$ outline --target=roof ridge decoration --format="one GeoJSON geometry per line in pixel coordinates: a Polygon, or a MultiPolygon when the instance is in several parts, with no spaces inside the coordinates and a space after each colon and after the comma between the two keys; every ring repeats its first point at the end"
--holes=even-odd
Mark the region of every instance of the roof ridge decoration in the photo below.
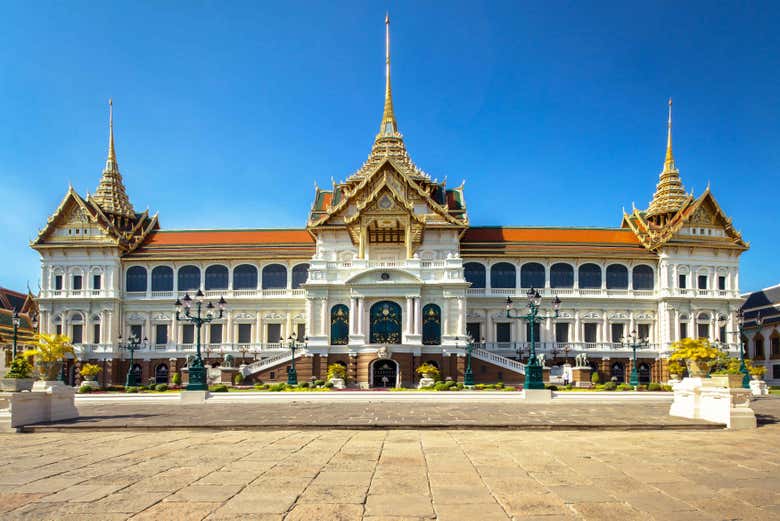
{"type": "Polygon", "coordinates": [[[116,158],[113,127],[113,103],[109,98],[109,139],[108,154],[104,170],[103,170],[100,182],[92,198],[95,203],[107,214],[122,218],[135,219],[135,212],[124,187],[116,158]]]}
{"type": "Polygon", "coordinates": [[[687,196],[680,177],[679,171],[676,167],[672,149],[672,99],[669,97],[668,106],[668,120],[667,143],[664,166],[662,171],[659,176],[659,181],[656,187],[656,191],[646,213],[647,218],[659,216],[676,212],[682,208],[687,196]]]}

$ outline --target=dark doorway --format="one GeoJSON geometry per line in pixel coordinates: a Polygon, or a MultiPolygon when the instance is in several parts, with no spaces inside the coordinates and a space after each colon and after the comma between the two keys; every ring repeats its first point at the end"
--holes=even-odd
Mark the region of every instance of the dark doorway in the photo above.
{"type": "Polygon", "coordinates": [[[386,388],[387,387],[396,387],[398,372],[398,367],[396,362],[392,360],[377,360],[373,363],[372,372],[373,376],[372,381],[372,387],[386,388]]]}

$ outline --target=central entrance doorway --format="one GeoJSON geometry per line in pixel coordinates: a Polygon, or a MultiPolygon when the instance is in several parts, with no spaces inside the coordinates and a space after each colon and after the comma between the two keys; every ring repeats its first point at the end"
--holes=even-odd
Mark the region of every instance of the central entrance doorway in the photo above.
{"type": "Polygon", "coordinates": [[[371,377],[371,387],[376,388],[384,388],[395,387],[397,386],[398,372],[398,364],[396,361],[389,359],[379,359],[372,362],[371,377]]]}

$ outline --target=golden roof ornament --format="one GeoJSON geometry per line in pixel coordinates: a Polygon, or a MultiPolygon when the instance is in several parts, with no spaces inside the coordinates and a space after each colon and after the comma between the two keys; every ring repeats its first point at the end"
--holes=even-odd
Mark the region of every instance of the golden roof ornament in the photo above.
{"type": "Polygon", "coordinates": [[[672,99],[670,98],[668,102],[669,109],[668,118],[668,126],[667,145],[664,166],[659,178],[655,193],[646,213],[647,217],[659,216],[672,213],[678,212],[687,199],[687,195],[685,191],[675,163],[672,148],[672,99]]]}
{"type": "Polygon", "coordinates": [[[109,98],[109,140],[108,155],[99,185],[91,199],[100,207],[103,212],[109,215],[134,219],[135,213],[126,193],[116,159],[113,128],[113,103],[109,98]]]}
{"type": "Polygon", "coordinates": [[[397,124],[394,113],[392,99],[390,68],[390,50],[389,13],[387,13],[385,21],[386,27],[386,84],[384,105],[384,109],[380,129],[379,136],[388,137],[400,137],[398,133],[397,124]]]}

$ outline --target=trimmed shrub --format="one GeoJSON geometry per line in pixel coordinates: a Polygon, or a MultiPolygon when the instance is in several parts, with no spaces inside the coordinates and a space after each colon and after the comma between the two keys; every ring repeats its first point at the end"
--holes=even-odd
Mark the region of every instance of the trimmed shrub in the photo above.
{"type": "Polygon", "coordinates": [[[619,391],[629,391],[633,390],[633,386],[629,385],[631,384],[622,383],[618,385],[616,389],[619,391]]]}
{"type": "Polygon", "coordinates": [[[558,389],[557,385],[552,384],[548,384],[544,386],[547,390],[556,391],[558,391],[558,389]]]}
{"type": "Polygon", "coordinates": [[[242,373],[238,372],[234,375],[233,381],[235,385],[240,385],[244,382],[244,377],[242,373]]]}
{"type": "Polygon", "coordinates": [[[661,384],[653,382],[648,385],[647,388],[648,391],[653,391],[655,392],[663,390],[661,384]]]}
{"type": "Polygon", "coordinates": [[[218,385],[211,386],[208,391],[215,392],[228,392],[228,388],[226,385],[222,384],[218,384],[218,385]]]}
{"type": "Polygon", "coordinates": [[[318,379],[314,381],[314,385],[317,387],[321,387],[325,385],[325,380],[319,379],[318,379]]]}
{"type": "Polygon", "coordinates": [[[598,372],[596,371],[594,371],[591,375],[591,383],[595,385],[599,384],[600,382],[600,377],[598,372]]]}
{"type": "Polygon", "coordinates": [[[139,391],[138,387],[132,386],[128,387],[126,387],[125,390],[126,393],[138,393],[139,391]]]}
{"type": "Polygon", "coordinates": [[[9,370],[6,374],[5,378],[26,379],[31,377],[33,367],[29,361],[22,356],[17,356],[12,362],[9,370]]]}
{"type": "Polygon", "coordinates": [[[164,392],[168,390],[168,385],[166,384],[158,384],[155,386],[155,390],[159,392],[164,392]]]}
{"type": "Polygon", "coordinates": [[[87,394],[92,392],[93,390],[91,386],[81,386],[76,392],[79,394],[87,394]]]}
{"type": "Polygon", "coordinates": [[[612,381],[610,381],[603,384],[602,389],[605,391],[615,391],[617,388],[617,383],[612,381]]]}
{"type": "Polygon", "coordinates": [[[182,378],[180,373],[178,372],[177,372],[173,374],[172,381],[173,384],[179,386],[182,382],[182,378]]]}
{"type": "Polygon", "coordinates": [[[457,386],[458,390],[460,390],[464,389],[465,386],[464,385],[462,382],[458,382],[456,386],[457,386]]]}
{"type": "Polygon", "coordinates": [[[301,382],[303,383],[299,384],[299,387],[305,389],[310,387],[310,383],[308,382],[301,382]]]}
{"type": "Polygon", "coordinates": [[[437,382],[432,388],[436,391],[444,391],[448,390],[449,386],[445,383],[441,382],[437,382]]]}
{"type": "Polygon", "coordinates": [[[671,385],[668,385],[664,384],[662,385],[661,386],[661,390],[666,392],[670,392],[674,390],[673,389],[671,385]]]}
{"type": "Polygon", "coordinates": [[[326,388],[330,388],[329,389],[334,387],[334,383],[330,381],[329,381],[324,384],[325,389],[326,388]]]}
{"type": "Polygon", "coordinates": [[[269,389],[272,392],[280,392],[285,390],[288,384],[284,383],[278,383],[270,386],[269,389]]]}
{"type": "Polygon", "coordinates": [[[474,384],[474,389],[478,390],[482,390],[485,389],[485,385],[483,384],[476,384],[475,386],[474,384]]]}
{"type": "Polygon", "coordinates": [[[504,387],[504,383],[500,381],[494,385],[495,389],[502,389],[504,387]]]}

